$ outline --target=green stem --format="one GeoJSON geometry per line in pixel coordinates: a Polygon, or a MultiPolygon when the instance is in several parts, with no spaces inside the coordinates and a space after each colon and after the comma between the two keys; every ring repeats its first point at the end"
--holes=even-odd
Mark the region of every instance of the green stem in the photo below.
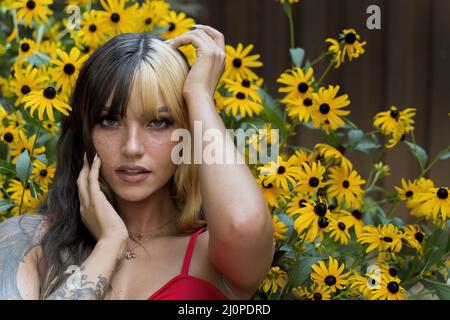
{"type": "Polygon", "coordinates": [[[27,175],[25,180],[25,184],[23,185],[23,189],[22,193],[21,198],[19,209],[19,216],[22,212],[22,209],[24,194],[26,190],[26,188],[29,182],[29,180],[30,174],[29,176],[31,166],[32,164],[32,158],[36,144],[36,143],[38,139],[41,127],[39,124],[37,131],[36,130],[36,135],[32,148],[30,156],[30,161],[28,165],[27,171],[27,175]]]}
{"type": "MultiPolygon", "coordinates": [[[[414,155],[418,162],[421,169],[421,172],[425,171],[424,170],[424,168],[416,152],[413,152],[414,155]]],[[[411,131],[411,136],[412,142],[413,142],[415,146],[416,144],[414,133],[414,130],[411,131]]]]}
{"type": "Polygon", "coordinates": [[[289,6],[288,15],[289,22],[290,34],[290,42],[291,48],[295,48],[295,34],[293,18],[292,13],[292,8],[293,7],[289,6]]]}
{"type": "Polygon", "coordinates": [[[355,129],[359,129],[356,124],[355,124],[346,117],[344,117],[346,116],[342,117],[349,125],[355,129]]]}
{"type": "MultiPolygon", "coordinates": [[[[379,153],[374,162],[375,163],[379,162],[384,155],[386,151],[386,149],[383,144],[379,153]]],[[[372,178],[374,173],[374,167],[373,165],[369,174],[368,180],[368,186],[372,178]]],[[[367,190],[366,191],[367,193],[367,190]]]]}
{"type": "Polygon", "coordinates": [[[366,192],[369,192],[374,186],[378,180],[378,178],[380,174],[380,172],[376,172],[375,176],[373,180],[370,185],[366,188],[366,192]]]}
{"type": "Polygon", "coordinates": [[[19,44],[20,40],[19,31],[17,17],[16,10],[12,10],[11,13],[12,14],[14,27],[17,31],[16,38],[16,40],[19,44]]]}
{"type": "Polygon", "coordinates": [[[333,52],[328,51],[324,53],[310,64],[311,68],[313,66],[322,60],[329,55],[333,54],[333,52]]]}
{"type": "MultiPolygon", "coordinates": [[[[434,159],[429,164],[422,172],[419,177],[420,178],[424,176],[434,165],[439,159],[437,154],[434,159]]],[[[447,147],[447,148],[442,151],[444,152],[450,150],[450,146],[447,147]]]]}
{"type": "Polygon", "coordinates": [[[321,76],[316,84],[319,89],[320,85],[325,77],[329,72],[331,69],[333,65],[334,64],[332,60],[330,60],[330,62],[327,67],[326,69],[321,76]]]}

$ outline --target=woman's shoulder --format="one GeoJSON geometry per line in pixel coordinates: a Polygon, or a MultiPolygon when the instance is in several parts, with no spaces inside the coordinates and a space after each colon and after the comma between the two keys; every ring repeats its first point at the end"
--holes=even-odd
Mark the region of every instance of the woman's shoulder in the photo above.
{"type": "Polygon", "coordinates": [[[0,246],[10,245],[12,244],[19,245],[19,244],[23,245],[28,244],[34,246],[39,244],[49,225],[50,220],[46,215],[26,213],[8,218],[0,223],[0,246]]]}

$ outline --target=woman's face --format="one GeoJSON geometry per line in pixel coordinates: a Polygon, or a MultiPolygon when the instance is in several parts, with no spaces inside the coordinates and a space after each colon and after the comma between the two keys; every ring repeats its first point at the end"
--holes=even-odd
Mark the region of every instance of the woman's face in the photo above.
{"type": "MultiPolygon", "coordinates": [[[[176,166],[171,159],[171,150],[178,143],[170,139],[172,131],[179,127],[173,120],[159,93],[158,96],[158,107],[160,120],[150,118],[144,114],[137,94],[133,90],[126,112],[126,118],[120,119],[120,115],[114,116],[106,116],[107,112],[103,110],[100,121],[95,124],[92,135],[94,146],[101,160],[100,173],[118,198],[127,201],[141,201],[165,185],[174,174],[176,166]],[[135,182],[126,181],[121,178],[122,174],[117,171],[119,167],[124,165],[141,166],[151,172],[143,180],[135,182]]],[[[111,96],[105,107],[111,106],[111,96]]]]}

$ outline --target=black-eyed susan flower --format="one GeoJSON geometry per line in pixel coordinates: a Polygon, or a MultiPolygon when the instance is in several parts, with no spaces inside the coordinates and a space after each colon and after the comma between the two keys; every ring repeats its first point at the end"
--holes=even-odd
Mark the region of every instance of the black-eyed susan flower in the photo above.
{"type": "Polygon", "coordinates": [[[66,103],[58,99],[57,92],[53,87],[49,86],[42,90],[33,91],[24,96],[22,100],[24,104],[24,109],[30,108],[30,113],[32,117],[35,109],[38,109],[38,116],[39,120],[43,121],[44,112],[46,113],[49,120],[54,121],[53,108],[57,109],[59,111],[68,117],[69,113],[66,111],[73,109],[66,103]]]}
{"type": "Polygon", "coordinates": [[[162,17],[159,23],[160,26],[167,29],[160,35],[165,39],[171,39],[176,37],[192,29],[193,25],[195,24],[195,20],[186,16],[187,15],[183,12],[178,13],[172,10],[162,17]]]}
{"type": "Polygon", "coordinates": [[[338,261],[329,255],[328,263],[328,267],[323,261],[319,261],[318,263],[311,266],[314,272],[311,275],[312,280],[320,286],[323,286],[327,288],[332,292],[339,290],[345,289],[348,281],[347,278],[351,272],[343,273],[345,268],[345,264],[339,265],[338,261]]]}
{"type": "Polygon", "coordinates": [[[0,102],[0,129],[1,127],[1,126],[2,123],[1,123],[6,117],[7,119],[8,113],[4,108],[2,104],[0,102]]]}
{"type": "Polygon", "coordinates": [[[328,216],[320,216],[317,220],[317,228],[307,228],[305,232],[299,235],[299,239],[303,240],[309,243],[313,243],[317,238],[321,243],[324,239],[324,235],[330,232],[331,230],[330,223],[330,219],[329,219],[332,215],[333,214],[328,214],[328,216]]]}
{"type": "Polygon", "coordinates": [[[319,127],[320,125],[327,124],[325,132],[334,131],[341,126],[345,124],[341,117],[349,114],[350,110],[343,110],[343,108],[349,105],[348,95],[337,96],[340,86],[329,86],[328,89],[321,87],[317,93],[313,93],[313,97],[315,104],[312,113],[311,112],[312,123],[314,127],[319,127]]]}
{"type": "Polygon", "coordinates": [[[294,227],[299,235],[306,229],[310,228],[309,239],[314,239],[317,235],[319,231],[319,223],[325,224],[329,222],[323,218],[329,216],[329,211],[326,203],[322,202],[315,202],[311,200],[305,203],[305,207],[299,209],[299,213],[298,217],[294,220],[294,227]]]}
{"type": "Polygon", "coordinates": [[[294,67],[293,69],[289,69],[283,72],[276,82],[287,85],[278,89],[278,92],[287,94],[282,101],[283,102],[288,99],[301,98],[303,99],[309,97],[313,91],[312,85],[314,80],[313,75],[313,67],[309,67],[305,74],[302,69],[298,67],[294,67]]]}
{"type": "Polygon", "coordinates": [[[295,180],[300,173],[300,168],[294,164],[295,158],[291,157],[286,161],[283,160],[282,156],[278,156],[277,162],[273,161],[269,162],[268,164],[258,168],[260,170],[260,174],[266,176],[265,183],[272,183],[286,191],[290,191],[288,183],[289,182],[294,186],[296,182],[295,180]]]}
{"type": "Polygon", "coordinates": [[[239,112],[241,117],[252,117],[255,115],[259,115],[263,109],[263,107],[260,102],[253,101],[248,95],[240,91],[233,93],[231,97],[224,97],[222,101],[224,106],[225,113],[229,116],[231,114],[236,118],[239,112]]]}
{"type": "Polygon", "coordinates": [[[46,148],[43,146],[38,147],[35,143],[36,138],[36,134],[34,134],[28,139],[23,129],[18,131],[19,138],[16,144],[12,145],[11,146],[9,151],[11,156],[12,156],[11,163],[15,165],[19,156],[27,149],[30,157],[36,156],[45,152],[46,148]],[[34,149],[32,148],[34,144],[34,149]]]}
{"type": "Polygon", "coordinates": [[[49,134],[53,135],[57,135],[59,131],[59,127],[57,126],[55,122],[47,120],[46,120],[42,122],[42,126],[49,134]]]}
{"type": "Polygon", "coordinates": [[[389,275],[383,274],[381,278],[381,282],[379,288],[374,290],[371,298],[375,300],[404,300],[407,298],[405,293],[405,289],[400,285],[401,280],[397,277],[393,277],[389,275]]]}
{"type": "Polygon", "coordinates": [[[377,277],[373,277],[373,275],[367,274],[363,276],[353,270],[348,280],[348,285],[350,289],[355,289],[362,294],[364,298],[371,300],[372,295],[374,290],[379,286],[381,279],[381,275],[377,277]],[[378,277],[380,280],[376,281],[378,277]]]}
{"type": "Polygon", "coordinates": [[[138,8],[140,3],[134,3],[126,8],[128,0],[100,0],[100,3],[104,10],[105,11],[98,11],[99,19],[98,23],[106,28],[108,34],[113,35],[133,32],[137,32],[137,22],[139,15],[138,8]]]}
{"type": "Polygon", "coordinates": [[[355,209],[350,212],[340,209],[336,210],[338,214],[342,215],[342,219],[345,224],[349,227],[354,227],[356,237],[359,238],[362,233],[362,229],[364,226],[364,224],[362,220],[363,216],[363,212],[358,209],[355,209]]]}
{"type": "Polygon", "coordinates": [[[244,96],[248,99],[250,99],[256,103],[261,105],[261,98],[259,94],[259,87],[247,79],[243,78],[239,75],[237,75],[235,80],[227,79],[229,78],[224,79],[224,84],[225,88],[235,96],[240,95],[244,96]]]}
{"type": "Polygon", "coordinates": [[[251,44],[244,48],[240,42],[235,50],[231,45],[226,45],[226,65],[223,77],[233,79],[233,80],[237,78],[237,75],[239,75],[243,78],[247,79],[251,81],[259,78],[250,68],[260,67],[264,64],[259,61],[260,55],[258,54],[252,55],[248,55],[254,46],[251,44]]]}
{"type": "Polygon", "coordinates": [[[282,270],[279,266],[272,266],[268,271],[266,275],[259,288],[259,289],[265,293],[273,294],[275,293],[280,289],[284,287],[287,277],[286,272],[282,270]]]}
{"type": "Polygon", "coordinates": [[[257,177],[257,182],[261,189],[264,197],[266,201],[270,206],[274,207],[278,207],[285,202],[285,198],[289,193],[281,188],[277,187],[272,183],[268,183],[266,180],[266,176],[262,175],[261,175],[257,177]]]}
{"type": "Polygon", "coordinates": [[[304,97],[295,97],[282,100],[286,105],[286,111],[289,117],[293,120],[297,120],[301,122],[307,122],[310,120],[313,108],[314,100],[312,99],[312,95],[308,95],[304,97]]]}
{"type": "MultiPolygon", "coordinates": [[[[140,20],[139,24],[140,28],[140,32],[152,31],[155,25],[158,25],[163,16],[168,16],[170,8],[170,4],[165,1],[155,0],[146,0],[139,9],[140,13],[140,20]]],[[[190,25],[189,27],[186,29],[190,29],[190,25]]]]}
{"type": "Polygon", "coordinates": [[[298,182],[295,187],[295,191],[301,194],[313,195],[322,185],[322,181],[325,171],[325,167],[322,166],[320,162],[312,162],[311,165],[306,162],[302,162],[301,169],[298,175],[298,182]]]}
{"type": "Polygon", "coordinates": [[[288,230],[288,229],[283,221],[279,220],[278,219],[278,215],[273,215],[272,218],[273,225],[274,231],[274,236],[275,240],[282,240],[286,239],[286,236],[285,235],[288,230]]]}
{"type": "Polygon", "coordinates": [[[291,4],[298,3],[301,1],[299,0],[276,0],[281,3],[279,4],[284,4],[285,2],[285,1],[291,4]]]}
{"type": "Polygon", "coordinates": [[[433,188],[435,188],[434,182],[430,179],[422,177],[413,181],[414,186],[416,187],[415,192],[409,199],[410,200],[406,202],[406,206],[411,209],[410,213],[414,216],[421,218],[430,219],[429,212],[424,210],[421,205],[423,202],[419,201],[418,195],[427,192],[433,188]]]}
{"type": "Polygon", "coordinates": [[[33,90],[38,90],[43,89],[45,85],[49,80],[47,76],[42,73],[36,68],[31,65],[27,65],[26,69],[22,69],[17,65],[15,65],[15,75],[11,82],[13,89],[17,96],[15,103],[15,107],[19,105],[22,98],[27,94],[33,90]]]}
{"type": "Polygon", "coordinates": [[[319,284],[314,283],[311,287],[309,291],[308,299],[313,300],[330,300],[331,298],[331,291],[329,287],[323,286],[317,285],[319,284]]]}
{"type": "Polygon", "coordinates": [[[20,58],[27,57],[28,57],[35,54],[37,51],[39,46],[38,46],[34,40],[26,38],[23,38],[19,43],[18,53],[20,58]]]}
{"type": "Polygon", "coordinates": [[[47,6],[52,4],[54,2],[51,0],[16,0],[11,6],[11,8],[18,9],[17,16],[18,21],[24,20],[24,25],[28,27],[32,28],[33,26],[32,22],[35,21],[37,25],[43,22],[48,22],[48,16],[54,12],[47,7],[47,6]]]}
{"type": "Polygon", "coordinates": [[[327,38],[325,41],[325,42],[330,44],[330,45],[328,49],[329,54],[331,54],[333,55],[332,60],[332,62],[335,68],[338,68],[341,64],[342,58],[341,60],[342,54],[342,49],[340,43],[336,40],[332,38],[327,38]]]}
{"type": "Polygon", "coordinates": [[[396,106],[391,106],[389,110],[381,112],[375,115],[373,124],[375,128],[379,128],[381,133],[385,135],[389,135],[395,132],[407,133],[413,129],[414,120],[413,118],[416,112],[416,108],[407,108],[403,110],[399,110],[396,106]]]}
{"type": "Polygon", "coordinates": [[[398,228],[391,224],[387,225],[381,225],[377,227],[371,225],[367,225],[363,227],[363,231],[360,237],[358,238],[358,242],[370,244],[366,250],[366,254],[367,253],[377,248],[380,253],[380,257],[389,256],[395,257],[395,253],[401,252],[402,244],[402,240],[403,236],[398,230],[398,228]],[[382,255],[381,253],[386,253],[386,255],[382,255]]]}
{"type": "Polygon", "coordinates": [[[12,112],[7,115],[7,120],[8,126],[10,125],[15,128],[24,128],[24,122],[25,124],[22,114],[18,111],[16,112],[12,112]]]}
{"type": "Polygon", "coordinates": [[[396,190],[401,200],[405,201],[406,205],[410,208],[412,207],[412,203],[416,197],[418,189],[417,185],[416,183],[406,179],[402,178],[401,182],[402,186],[400,187],[395,187],[396,190]]]}
{"type": "Polygon", "coordinates": [[[104,43],[107,39],[106,28],[100,24],[99,15],[99,11],[95,10],[91,10],[83,13],[81,23],[81,28],[76,34],[76,40],[81,42],[84,46],[88,46],[90,48],[95,49],[104,43]]]}
{"type": "Polygon", "coordinates": [[[330,220],[330,237],[341,244],[342,245],[346,245],[351,237],[349,233],[349,228],[350,226],[346,224],[344,220],[336,215],[334,215],[330,220]]]}
{"type": "Polygon", "coordinates": [[[52,63],[55,66],[49,71],[53,79],[56,84],[56,88],[57,90],[61,89],[65,92],[71,92],[74,85],[81,69],[84,63],[88,57],[87,55],[82,55],[79,49],[73,46],[69,54],[59,49],[56,50],[58,57],[58,59],[53,60],[52,63]]]}
{"type": "Polygon", "coordinates": [[[357,58],[365,52],[364,47],[367,41],[361,42],[360,36],[355,30],[351,28],[352,29],[344,29],[341,37],[344,43],[342,50],[342,54],[341,59],[343,63],[347,55],[349,61],[352,61],[353,58],[357,58]]]}
{"type": "Polygon", "coordinates": [[[12,146],[17,143],[17,142],[19,138],[19,129],[14,126],[10,125],[6,127],[4,127],[2,128],[0,132],[1,132],[1,141],[11,147],[12,146]]]}
{"type": "Polygon", "coordinates": [[[294,298],[302,300],[306,300],[308,298],[310,294],[307,287],[301,286],[301,285],[291,289],[291,292],[294,298]]]}
{"type": "Polygon", "coordinates": [[[418,252],[422,253],[425,243],[425,233],[424,233],[419,225],[407,225],[401,228],[404,235],[404,239],[408,245],[409,246],[417,250],[418,252]]]}
{"type": "Polygon", "coordinates": [[[417,200],[422,203],[420,205],[422,211],[429,213],[426,215],[436,224],[444,228],[446,221],[450,215],[450,202],[449,191],[448,187],[438,187],[436,188],[432,188],[425,192],[419,194],[417,200]]]}
{"type": "Polygon", "coordinates": [[[298,213],[300,208],[304,208],[307,201],[307,197],[297,194],[295,197],[290,200],[287,206],[286,210],[286,214],[287,214],[291,217],[298,213]]]}
{"type": "Polygon", "coordinates": [[[38,183],[41,188],[45,191],[48,191],[48,187],[51,182],[53,179],[55,171],[55,165],[53,164],[47,165],[43,163],[39,160],[38,159],[33,161],[32,178],[32,179],[38,183]]]}
{"type": "Polygon", "coordinates": [[[327,144],[325,144],[319,143],[315,145],[315,150],[317,150],[320,156],[324,157],[326,161],[336,161],[336,163],[341,165],[343,167],[349,171],[352,170],[352,163],[344,156],[342,148],[335,148],[327,144]]]}
{"type": "Polygon", "coordinates": [[[328,196],[332,197],[336,197],[341,205],[345,200],[345,203],[349,208],[358,209],[361,207],[362,196],[364,192],[360,185],[365,184],[365,180],[360,177],[359,173],[354,170],[348,171],[342,167],[331,167],[329,170],[330,174],[329,176],[329,180],[324,183],[329,186],[328,191],[328,196]]]}
{"type": "Polygon", "coordinates": [[[6,192],[8,192],[10,198],[14,203],[19,204],[20,204],[21,200],[25,202],[30,200],[34,197],[32,197],[30,184],[29,182],[25,188],[24,188],[21,181],[20,181],[16,179],[10,179],[9,182],[7,189],[6,187],[6,192]],[[22,196],[23,193],[23,198],[22,196]]]}

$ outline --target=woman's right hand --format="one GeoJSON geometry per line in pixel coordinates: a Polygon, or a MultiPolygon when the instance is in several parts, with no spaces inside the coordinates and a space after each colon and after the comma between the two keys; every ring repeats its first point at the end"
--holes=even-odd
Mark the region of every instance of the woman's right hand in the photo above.
{"type": "Polygon", "coordinates": [[[122,219],[101,190],[98,179],[101,161],[97,154],[93,161],[91,169],[85,154],[82,169],[77,180],[78,191],[80,202],[80,209],[81,219],[96,240],[112,240],[122,242],[128,241],[128,231],[125,224],[122,219]]]}

